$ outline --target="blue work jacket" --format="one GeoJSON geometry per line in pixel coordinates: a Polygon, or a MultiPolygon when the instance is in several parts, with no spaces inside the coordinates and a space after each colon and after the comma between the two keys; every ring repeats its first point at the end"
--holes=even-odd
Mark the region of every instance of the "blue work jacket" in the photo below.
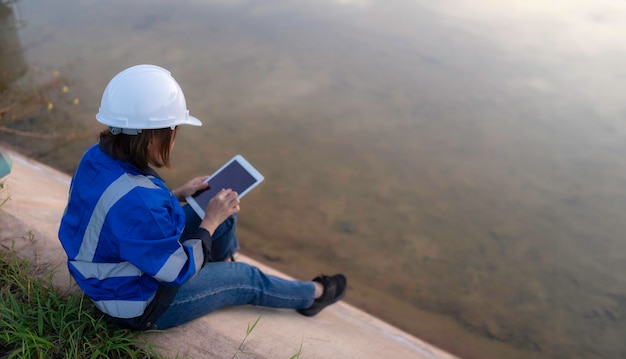
{"type": "Polygon", "coordinates": [[[193,277],[204,266],[207,245],[202,242],[211,241],[208,232],[181,243],[180,237],[185,225],[185,214],[177,199],[158,176],[152,171],[141,170],[127,162],[114,159],[102,150],[98,145],[94,145],[85,152],[72,179],[67,207],[62,218],[58,235],[67,254],[69,271],[80,287],[93,302],[99,310],[111,317],[124,319],[144,317],[139,324],[144,324],[146,317],[145,311],[162,287],[176,287],[193,277]]]}

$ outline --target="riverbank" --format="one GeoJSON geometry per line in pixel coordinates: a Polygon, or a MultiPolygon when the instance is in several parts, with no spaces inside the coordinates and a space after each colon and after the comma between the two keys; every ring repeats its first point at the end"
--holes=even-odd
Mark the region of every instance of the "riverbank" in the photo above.
{"type": "MultiPolygon", "coordinates": [[[[220,310],[186,325],[164,332],[146,334],[150,342],[160,347],[164,355],[194,358],[218,358],[231,357],[236,351],[246,332],[247,327],[261,317],[255,329],[246,340],[245,351],[253,354],[257,358],[287,358],[301,350],[301,358],[385,358],[394,357],[424,359],[451,359],[453,356],[346,303],[342,302],[329,308],[314,318],[303,317],[291,311],[246,306],[220,310]]],[[[14,164],[11,174],[4,180],[5,188],[2,195],[11,197],[0,212],[0,244],[7,247],[13,246],[20,256],[31,259],[35,264],[54,273],[53,284],[67,289],[72,285],[65,263],[65,255],[56,236],[59,221],[64,209],[70,182],[69,176],[45,165],[27,158],[14,151],[8,150],[14,164]]],[[[284,277],[288,276],[241,254],[237,259],[258,266],[267,272],[284,277]]]]}

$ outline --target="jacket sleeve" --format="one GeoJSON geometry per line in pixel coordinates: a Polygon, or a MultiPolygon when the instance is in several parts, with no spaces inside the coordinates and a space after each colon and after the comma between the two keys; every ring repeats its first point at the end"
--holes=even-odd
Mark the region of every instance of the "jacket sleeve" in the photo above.
{"type": "Polygon", "coordinates": [[[212,238],[210,232],[203,228],[198,228],[194,234],[190,238],[186,239],[182,242],[183,246],[187,245],[187,242],[200,240],[202,245],[204,261],[203,260],[203,265],[208,262],[212,261],[211,258],[211,248],[212,238]]]}
{"type": "Polygon", "coordinates": [[[139,205],[114,212],[116,218],[107,218],[119,224],[114,228],[118,241],[120,256],[150,276],[156,279],[164,285],[180,285],[190,279],[201,269],[205,262],[205,258],[210,258],[210,243],[211,239],[210,235],[200,233],[199,238],[191,238],[181,243],[180,236],[185,223],[184,216],[174,216],[172,208],[162,202],[157,205],[149,207],[139,205]]]}

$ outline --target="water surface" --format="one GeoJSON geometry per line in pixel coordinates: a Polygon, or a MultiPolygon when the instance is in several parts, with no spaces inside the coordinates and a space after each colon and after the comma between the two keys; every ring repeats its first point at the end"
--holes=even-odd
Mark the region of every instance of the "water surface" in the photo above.
{"type": "Polygon", "coordinates": [[[342,270],[351,279],[347,301],[449,351],[467,358],[611,358],[626,357],[626,280],[622,274],[626,268],[626,125],[626,66],[626,5],[612,1],[485,1],[453,0],[217,1],[49,2],[24,0],[15,5],[20,43],[10,45],[22,54],[30,70],[13,84],[13,95],[34,88],[45,106],[29,111],[26,105],[9,128],[86,135],[71,140],[31,138],[0,132],[0,140],[71,173],[83,151],[100,129],[94,119],[105,83],[121,69],[140,63],[153,63],[170,69],[185,91],[190,112],[205,122],[203,128],[180,130],[174,153],[175,169],[161,173],[174,186],[194,176],[211,172],[236,153],[244,155],[265,175],[266,181],[242,201],[240,238],[244,252],[301,279],[342,270]]]}

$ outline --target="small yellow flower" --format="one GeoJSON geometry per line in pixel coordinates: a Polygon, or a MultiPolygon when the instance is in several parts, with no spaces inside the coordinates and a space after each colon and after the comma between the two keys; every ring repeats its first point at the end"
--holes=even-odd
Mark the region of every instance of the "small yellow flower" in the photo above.
{"type": "Polygon", "coordinates": [[[48,111],[52,111],[54,108],[54,104],[52,102],[48,102],[48,103],[47,107],[48,111]]]}
{"type": "Polygon", "coordinates": [[[68,91],[68,87],[67,86],[63,86],[62,91],[63,93],[67,93],[68,91]]]}
{"type": "Polygon", "coordinates": [[[55,77],[59,77],[60,75],[59,71],[54,71],[53,74],[55,77]]]}
{"type": "Polygon", "coordinates": [[[78,105],[80,102],[81,101],[77,98],[74,98],[73,103],[74,105],[78,105]]]}

